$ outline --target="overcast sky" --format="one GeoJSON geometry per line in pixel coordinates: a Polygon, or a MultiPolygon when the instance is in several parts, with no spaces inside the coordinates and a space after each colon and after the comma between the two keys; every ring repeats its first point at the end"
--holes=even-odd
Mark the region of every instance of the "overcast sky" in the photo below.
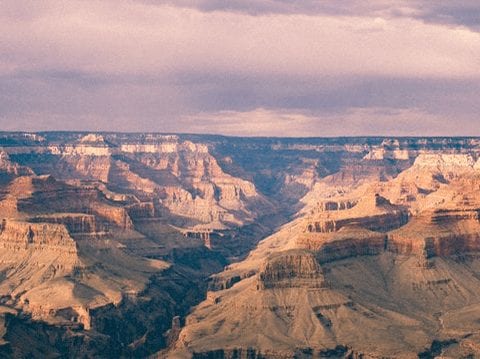
{"type": "Polygon", "coordinates": [[[87,130],[216,133],[233,135],[317,136],[379,135],[480,135],[480,0],[395,1],[365,0],[177,0],[173,1],[137,0],[0,0],[0,130],[87,130]]]}

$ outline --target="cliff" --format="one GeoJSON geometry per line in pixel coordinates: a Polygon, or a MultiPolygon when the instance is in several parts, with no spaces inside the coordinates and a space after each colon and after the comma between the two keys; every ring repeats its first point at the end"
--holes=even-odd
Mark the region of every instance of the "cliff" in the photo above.
{"type": "Polygon", "coordinates": [[[67,229],[70,234],[93,234],[98,232],[101,230],[94,215],[83,214],[67,213],[59,213],[52,215],[46,215],[44,216],[40,215],[29,219],[30,222],[35,223],[46,223],[63,224],[67,229]]]}
{"type": "Polygon", "coordinates": [[[296,250],[293,250],[274,254],[268,258],[260,271],[258,288],[261,289],[305,287],[314,288],[320,288],[324,285],[324,281],[321,269],[313,254],[306,251],[296,250]]]}
{"type": "Polygon", "coordinates": [[[389,250],[399,254],[404,254],[408,255],[413,254],[429,258],[437,256],[444,256],[463,255],[467,253],[472,253],[480,251],[480,226],[478,210],[453,210],[439,209],[437,210],[423,212],[410,223],[404,227],[389,234],[388,245],[389,250]]]}
{"type": "Polygon", "coordinates": [[[352,226],[347,226],[334,233],[304,233],[297,238],[296,244],[301,248],[305,248],[314,252],[317,258],[320,263],[325,263],[345,258],[362,256],[367,255],[378,255],[385,251],[387,247],[387,235],[371,231],[360,227],[352,226]]]}
{"type": "Polygon", "coordinates": [[[75,254],[76,250],[75,243],[70,236],[65,226],[52,224],[29,223],[6,219],[2,219],[0,226],[0,242],[4,248],[21,249],[27,249],[31,247],[45,248],[51,250],[57,250],[63,252],[75,254]]]}
{"type": "MultiPolygon", "coordinates": [[[[10,298],[8,304],[15,304],[20,308],[28,308],[29,304],[31,291],[49,282],[54,281],[72,273],[81,263],[76,243],[69,234],[65,226],[57,224],[30,223],[2,218],[0,228],[0,246],[2,250],[0,256],[0,269],[4,275],[0,287],[0,297],[10,298]]],[[[33,312],[31,308],[26,310],[33,312]]]]}
{"type": "MultiPolygon", "coordinates": [[[[211,223],[212,228],[218,221],[231,228],[251,222],[272,207],[267,199],[258,193],[254,184],[249,181],[229,175],[222,170],[206,144],[183,140],[175,136],[151,136],[134,143],[129,138],[119,141],[118,137],[87,134],[66,142],[52,141],[36,142],[29,146],[5,146],[5,151],[17,161],[31,167],[39,174],[49,174],[60,180],[81,180],[98,181],[117,192],[132,193],[142,201],[156,201],[163,215],[168,215],[180,223],[188,218],[190,226],[199,223],[211,223]]],[[[86,194],[82,194],[78,198],[86,198],[86,194]]]]}
{"type": "MultiPolygon", "coordinates": [[[[335,232],[346,226],[357,226],[375,231],[388,231],[403,226],[408,220],[408,209],[393,205],[386,199],[377,194],[371,195],[367,193],[353,206],[347,205],[343,206],[344,210],[337,210],[334,205],[332,210],[324,210],[316,213],[305,220],[308,222],[306,228],[308,232],[313,232],[324,233],[335,232]]],[[[326,202],[330,204],[336,202],[326,202]]]]}
{"type": "Polygon", "coordinates": [[[9,179],[17,176],[32,175],[35,173],[29,168],[10,161],[10,157],[6,151],[0,149],[0,179],[3,177],[2,181],[6,181],[9,179]]]}

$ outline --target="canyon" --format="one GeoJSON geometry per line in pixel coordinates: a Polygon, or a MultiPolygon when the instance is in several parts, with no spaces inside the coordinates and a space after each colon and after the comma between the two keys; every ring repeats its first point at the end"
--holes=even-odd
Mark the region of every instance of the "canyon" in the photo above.
{"type": "Polygon", "coordinates": [[[1,132],[0,143],[0,356],[13,358],[28,357],[275,358],[474,358],[480,353],[480,138],[250,138],[187,134],[44,132],[39,133],[1,132]]]}

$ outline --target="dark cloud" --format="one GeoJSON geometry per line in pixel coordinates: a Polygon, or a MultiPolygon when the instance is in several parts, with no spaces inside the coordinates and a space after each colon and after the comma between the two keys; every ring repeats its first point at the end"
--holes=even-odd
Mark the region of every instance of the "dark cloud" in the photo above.
{"type": "Polygon", "coordinates": [[[403,0],[396,1],[374,0],[365,1],[361,0],[348,0],[332,1],[310,0],[297,1],[285,0],[231,0],[227,1],[221,0],[138,0],[150,4],[168,4],[172,6],[179,6],[195,8],[205,12],[218,11],[228,11],[248,13],[252,15],[275,14],[294,14],[339,16],[402,17],[418,19],[428,22],[453,25],[464,26],[480,32],[480,2],[476,0],[464,0],[460,1],[444,0],[427,1],[421,0],[403,0]]]}
{"type": "Polygon", "coordinates": [[[249,76],[227,73],[197,74],[181,74],[186,80],[175,83],[188,97],[190,106],[197,111],[215,111],[228,110],[245,111],[260,107],[297,109],[302,108],[310,110],[331,112],[340,111],[353,107],[361,107],[422,108],[430,112],[451,112],[476,114],[480,113],[480,104],[477,97],[480,92],[480,83],[477,78],[467,79],[399,77],[381,76],[280,76],[264,74],[257,74],[249,76]]]}
{"type": "Polygon", "coordinates": [[[422,2],[427,4],[422,6],[422,3],[418,3],[419,11],[418,17],[426,21],[443,24],[459,25],[468,27],[477,31],[480,31],[480,2],[475,0],[473,1],[457,1],[439,0],[441,1],[422,2]]]}
{"type": "Polygon", "coordinates": [[[105,130],[179,132],[201,132],[251,135],[252,129],[263,135],[280,133],[302,135],[317,135],[366,134],[375,135],[393,133],[398,134],[451,134],[480,135],[479,103],[480,83],[472,79],[429,79],[378,77],[299,77],[281,78],[275,75],[243,76],[236,74],[185,74],[174,76],[108,76],[94,73],[50,72],[24,73],[0,77],[0,123],[3,129],[20,129],[37,130],[48,129],[105,130]],[[297,115],[306,116],[300,123],[291,122],[297,115]],[[249,118],[258,122],[257,127],[252,127],[249,118]],[[282,125],[267,127],[277,120],[282,125]],[[457,132],[453,131],[453,123],[458,123],[457,132]],[[265,109],[266,113],[258,112],[259,107],[265,109]]]}

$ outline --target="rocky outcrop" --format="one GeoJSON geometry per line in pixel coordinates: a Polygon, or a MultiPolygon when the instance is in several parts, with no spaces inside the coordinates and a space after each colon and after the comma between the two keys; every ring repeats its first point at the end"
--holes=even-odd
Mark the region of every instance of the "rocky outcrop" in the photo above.
{"type": "Polygon", "coordinates": [[[107,227],[117,227],[121,229],[132,229],[133,225],[126,208],[123,206],[108,202],[100,191],[93,186],[85,185],[74,186],[58,181],[51,176],[27,177],[17,177],[9,186],[7,200],[0,203],[0,207],[10,205],[10,216],[24,213],[34,218],[34,222],[39,222],[39,218],[45,218],[46,223],[64,223],[74,232],[80,232],[82,225],[85,233],[94,232],[101,225],[103,229],[107,227]],[[95,214],[96,218],[90,217],[95,214]]]}
{"type": "Polygon", "coordinates": [[[6,151],[0,149],[0,175],[3,171],[3,173],[9,175],[13,177],[15,176],[19,176],[34,175],[33,171],[29,168],[10,161],[10,157],[6,151]]]}
{"type": "Polygon", "coordinates": [[[138,202],[140,203],[135,203],[126,207],[127,208],[127,212],[130,218],[134,219],[133,220],[137,219],[152,218],[155,216],[155,208],[153,202],[138,202]]]}
{"type": "Polygon", "coordinates": [[[445,257],[462,255],[468,253],[480,252],[480,226],[478,210],[458,210],[438,209],[439,210],[428,211],[412,218],[411,222],[396,230],[384,234],[368,230],[364,227],[347,225],[335,232],[305,232],[297,238],[296,243],[299,247],[314,251],[320,263],[325,263],[345,258],[367,255],[377,255],[386,251],[401,255],[409,256],[413,255],[422,260],[434,257],[445,257]]]}
{"type": "Polygon", "coordinates": [[[208,289],[212,291],[218,291],[228,289],[234,286],[234,285],[242,280],[256,275],[257,271],[252,270],[252,271],[244,273],[240,275],[223,276],[217,277],[215,276],[210,278],[208,289]]]}
{"type": "Polygon", "coordinates": [[[444,209],[423,212],[418,216],[408,225],[396,231],[391,232],[388,236],[388,250],[398,254],[410,255],[414,254],[426,258],[441,256],[445,257],[455,255],[460,255],[471,252],[480,252],[480,226],[478,210],[444,209]]]}
{"type": "Polygon", "coordinates": [[[385,232],[402,226],[408,222],[408,211],[404,208],[392,205],[388,200],[375,193],[375,196],[368,195],[360,200],[357,204],[349,209],[338,211],[334,205],[334,209],[320,212],[307,220],[306,230],[309,232],[326,233],[335,232],[346,226],[356,226],[368,229],[374,231],[381,231],[385,232]]]}
{"type": "Polygon", "coordinates": [[[40,249],[48,248],[50,250],[74,254],[78,253],[74,242],[65,226],[56,224],[30,223],[6,219],[2,219],[0,226],[0,245],[4,248],[23,250],[33,247],[40,249]]]}
{"type": "Polygon", "coordinates": [[[67,229],[70,234],[91,234],[99,232],[101,230],[98,225],[96,219],[94,215],[81,214],[69,213],[63,214],[58,214],[46,216],[37,216],[29,219],[30,222],[35,223],[46,223],[63,224],[67,229]]]}
{"type": "Polygon", "coordinates": [[[299,247],[308,249],[314,252],[319,262],[324,263],[346,258],[368,255],[378,255],[385,251],[387,247],[387,235],[367,230],[363,228],[354,226],[352,227],[344,227],[336,233],[321,234],[317,233],[306,233],[298,237],[296,242],[299,247]]]}
{"type": "Polygon", "coordinates": [[[364,357],[364,353],[358,353],[342,345],[339,345],[333,348],[321,349],[315,349],[310,347],[300,348],[296,348],[295,352],[290,351],[272,350],[261,350],[253,348],[241,349],[243,348],[229,349],[221,349],[204,352],[194,352],[192,355],[192,359],[269,359],[289,359],[293,357],[296,358],[339,358],[360,359],[364,357]]]}
{"type": "Polygon", "coordinates": [[[128,153],[177,153],[183,151],[202,153],[208,153],[208,147],[203,144],[194,143],[190,141],[179,142],[179,136],[168,136],[158,135],[155,139],[155,137],[143,144],[135,143],[121,143],[120,151],[128,153]]]}
{"type": "Polygon", "coordinates": [[[337,211],[349,209],[355,206],[357,201],[353,200],[345,199],[343,200],[327,200],[320,202],[316,205],[316,210],[321,212],[328,211],[337,211]]]}
{"type": "Polygon", "coordinates": [[[63,155],[62,160],[63,164],[67,167],[67,166],[71,167],[71,171],[77,174],[79,178],[86,179],[95,179],[104,182],[108,182],[111,165],[110,155],[99,155],[101,156],[91,154],[87,155],[81,154],[76,155],[63,155]]]}
{"type": "Polygon", "coordinates": [[[471,168],[475,165],[475,161],[471,155],[467,154],[443,154],[429,153],[420,154],[415,160],[414,165],[415,166],[419,167],[436,168],[440,170],[451,169],[456,169],[457,171],[463,169],[471,168]]]}
{"type": "Polygon", "coordinates": [[[466,158],[470,156],[472,146],[475,150],[478,144],[477,139],[451,139],[443,138],[420,139],[406,138],[402,139],[386,138],[377,146],[372,146],[363,159],[374,161],[389,159],[390,160],[410,161],[419,158],[421,163],[424,159],[431,163],[432,156],[437,157],[438,154],[442,157],[441,162],[460,163],[467,163],[463,160],[457,161],[462,157],[466,158]],[[457,148],[454,143],[461,144],[457,148]]]}
{"type": "Polygon", "coordinates": [[[383,231],[385,232],[402,226],[408,222],[408,214],[405,212],[396,212],[393,213],[369,216],[357,218],[339,219],[340,220],[328,219],[320,221],[316,221],[307,225],[307,231],[310,232],[326,233],[335,232],[346,226],[357,226],[369,229],[373,231],[383,231]]]}
{"type": "Polygon", "coordinates": [[[307,251],[297,250],[276,253],[267,259],[259,273],[258,278],[258,289],[293,288],[299,287],[320,288],[324,285],[324,280],[321,268],[313,254],[307,251]]]}
{"type": "Polygon", "coordinates": [[[132,229],[134,228],[133,222],[128,214],[128,210],[122,207],[117,207],[105,205],[97,205],[92,208],[91,211],[93,213],[104,221],[104,226],[110,227],[109,224],[112,224],[123,230],[132,229]]]}
{"type": "Polygon", "coordinates": [[[8,219],[1,219],[0,231],[0,271],[4,274],[0,283],[0,297],[8,298],[5,304],[26,310],[39,320],[50,314],[49,308],[54,308],[58,299],[65,295],[65,291],[57,298],[58,293],[50,291],[51,300],[46,303],[44,294],[39,301],[33,292],[42,288],[46,291],[51,288],[48,283],[52,283],[56,281],[62,282],[62,278],[68,275],[81,266],[78,247],[65,226],[60,224],[42,223],[32,223],[8,219]]]}

